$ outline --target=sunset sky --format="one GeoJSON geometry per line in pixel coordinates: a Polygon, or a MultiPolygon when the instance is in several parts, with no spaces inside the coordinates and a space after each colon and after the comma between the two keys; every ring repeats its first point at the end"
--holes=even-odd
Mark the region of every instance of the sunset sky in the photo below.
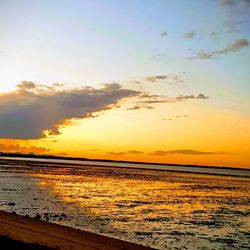
{"type": "Polygon", "coordinates": [[[250,167],[250,0],[174,0],[78,0],[0,0],[0,7],[0,151],[87,157],[97,159],[107,159],[243,167],[250,167]]]}

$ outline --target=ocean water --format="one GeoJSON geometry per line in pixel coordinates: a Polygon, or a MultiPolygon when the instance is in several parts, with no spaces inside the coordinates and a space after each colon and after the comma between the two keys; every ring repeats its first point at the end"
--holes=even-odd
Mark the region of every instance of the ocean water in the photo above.
{"type": "Polygon", "coordinates": [[[0,160],[0,209],[10,212],[14,211],[19,214],[34,217],[37,213],[41,214],[41,219],[56,223],[137,243],[159,249],[250,249],[250,178],[242,177],[161,171],[145,169],[130,169],[105,166],[81,166],[65,165],[61,163],[0,160]]]}

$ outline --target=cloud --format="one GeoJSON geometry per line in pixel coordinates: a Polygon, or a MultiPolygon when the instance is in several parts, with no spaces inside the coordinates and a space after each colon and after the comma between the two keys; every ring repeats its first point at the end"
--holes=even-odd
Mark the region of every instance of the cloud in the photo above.
{"type": "Polygon", "coordinates": [[[162,118],[162,120],[167,121],[165,120],[171,121],[176,119],[185,118],[189,117],[189,115],[184,114],[182,115],[177,115],[173,117],[167,118],[162,118]]]}
{"type": "Polygon", "coordinates": [[[223,5],[234,5],[235,4],[235,0],[220,0],[220,3],[223,5]]]}
{"type": "Polygon", "coordinates": [[[52,86],[57,87],[63,87],[63,84],[61,83],[53,83],[52,86]]]}
{"type": "Polygon", "coordinates": [[[37,85],[33,82],[24,81],[22,82],[21,83],[16,85],[17,88],[21,89],[25,89],[27,90],[36,88],[40,85],[37,85]]]}
{"type": "Polygon", "coordinates": [[[239,31],[240,25],[244,24],[243,23],[243,21],[236,21],[228,20],[224,22],[223,27],[225,30],[231,33],[239,31]]]}
{"type": "Polygon", "coordinates": [[[165,59],[166,57],[166,56],[161,54],[157,54],[149,58],[150,60],[157,61],[161,61],[165,59]]]}
{"type": "Polygon", "coordinates": [[[153,83],[159,80],[163,80],[167,79],[168,76],[166,75],[160,75],[156,76],[149,76],[144,79],[145,80],[149,82],[152,82],[153,83]]]}
{"type": "Polygon", "coordinates": [[[250,5],[250,0],[220,0],[221,5],[228,6],[233,6],[239,4],[241,4],[250,5]]]}
{"type": "Polygon", "coordinates": [[[137,99],[134,106],[132,107],[127,108],[127,110],[134,110],[147,109],[151,109],[155,108],[151,105],[155,104],[172,103],[174,103],[179,102],[187,100],[193,100],[191,99],[202,100],[209,99],[209,97],[201,93],[196,95],[181,95],[174,97],[168,97],[160,95],[152,95],[145,93],[147,94],[143,93],[145,94],[141,94],[136,97],[137,99]]]}
{"type": "Polygon", "coordinates": [[[148,82],[154,83],[158,81],[166,80],[166,83],[170,84],[174,84],[183,82],[182,77],[184,73],[185,75],[184,71],[182,74],[176,74],[162,75],[148,76],[143,79],[148,82]]]}
{"type": "Polygon", "coordinates": [[[133,110],[148,109],[154,109],[154,107],[153,106],[143,105],[135,105],[132,107],[126,109],[129,110],[133,110]]]}
{"type": "Polygon", "coordinates": [[[136,101],[134,106],[132,107],[127,108],[127,110],[134,110],[147,109],[151,109],[155,108],[151,105],[155,104],[174,103],[187,100],[193,99],[200,100],[209,99],[209,97],[201,93],[200,93],[196,95],[181,95],[174,97],[167,97],[159,95],[141,94],[137,96],[137,101],[136,101]]]}
{"type": "Polygon", "coordinates": [[[152,95],[145,93],[140,95],[139,94],[137,101],[136,101],[134,106],[127,108],[127,110],[133,110],[150,109],[154,109],[154,107],[150,105],[153,104],[165,103],[169,101],[166,97],[158,95],[152,95]]]}
{"type": "Polygon", "coordinates": [[[183,38],[190,39],[194,37],[195,33],[196,32],[187,32],[183,34],[183,38]]]}
{"type": "Polygon", "coordinates": [[[210,155],[225,154],[224,152],[210,151],[203,151],[188,149],[178,149],[176,150],[167,150],[165,151],[161,150],[157,150],[153,152],[149,153],[150,155],[159,156],[164,156],[169,154],[173,154],[190,155],[210,155]]]}
{"type": "Polygon", "coordinates": [[[139,92],[128,89],[123,89],[118,83],[105,84],[102,88],[98,89],[90,87],[85,87],[73,89],[61,89],[61,85],[45,85],[24,81],[16,86],[16,90],[12,92],[0,94],[0,138],[25,139],[37,139],[44,136],[61,134],[60,133],[59,129],[71,119],[80,119],[90,117],[92,113],[113,108],[114,108],[121,99],[129,97],[133,97],[139,95],[139,92]]]}
{"type": "Polygon", "coordinates": [[[120,152],[108,152],[106,153],[112,155],[116,156],[127,155],[131,154],[129,155],[135,155],[142,154],[145,152],[134,150],[129,150],[127,151],[126,151],[122,152],[124,151],[120,152]]]}
{"type": "Polygon", "coordinates": [[[249,43],[247,39],[237,39],[232,43],[230,44],[225,48],[224,49],[210,52],[207,52],[203,50],[199,51],[197,56],[188,58],[191,59],[197,59],[195,58],[202,59],[209,59],[215,56],[216,55],[231,53],[236,52],[244,47],[246,47],[250,44],[249,43]]]}
{"type": "Polygon", "coordinates": [[[230,19],[237,17],[237,19],[239,19],[243,20],[244,18],[249,16],[250,0],[219,0],[220,5],[227,11],[227,14],[230,19]]]}
{"type": "Polygon", "coordinates": [[[180,95],[176,97],[176,100],[180,101],[190,99],[207,99],[210,97],[203,95],[205,94],[200,93],[199,94],[195,96],[196,95],[180,95]]]}
{"type": "Polygon", "coordinates": [[[222,36],[226,33],[223,31],[216,30],[218,31],[213,31],[207,34],[208,38],[215,40],[213,41],[217,40],[217,41],[222,38],[222,36]]]}
{"type": "Polygon", "coordinates": [[[167,36],[168,35],[167,32],[163,32],[159,35],[163,36],[167,36]]]}
{"type": "Polygon", "coordinates": [[[29,81],[22,81],[21,83],[16,85],[16,88],[19,89],[20,92],[30,92],[28,91],[35,92],[42,92],[51,91],[56,89],[56,87],[58,87],[63,86],[56,83],[52,84],[51,86],[49,85],[40,84],[29,81]]]}
{"type": "Polygon", "coordinates": [[[249,13],[250,7],[250,0],[218,0],[220,6],[225,13],[223,13],[225,17],[226,16],[227,20],[224,24],[225,31],[230,33],[237,32],[245,33],[244,32],[249,29],[249,17],[250,11],[249,13]]]}
{"type": "Polygon", "coordinates": [[[51,150],[43,147],[34,147],[36,146],[24,147],[20,146],[18,143],[14,144],[9,144],[9,145],[1,143],[0,144],[0,150],[1,152],[16,153],[27,153],[27,154],[31,153],[36,154],[45,154],[49,152],[51,150]]]}
{"type": "Polygon", "coordinates": [[[228,47],[223,50],[222,51],[221,53],[235,52],[244,47],[249,45],[249,44],[248,40],[244,39],[238,39],[233,43],[228,45],[228,47]]]}
{"type": "Polygon", "coordinates": [[[127,110],[137,110],[141,109],[141,106],[137,105],[132,106],[134,107],[127,108],[127,110]]]}

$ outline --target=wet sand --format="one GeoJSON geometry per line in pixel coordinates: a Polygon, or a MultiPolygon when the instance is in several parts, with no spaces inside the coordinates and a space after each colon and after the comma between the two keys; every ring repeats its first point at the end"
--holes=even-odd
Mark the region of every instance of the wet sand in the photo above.
{"type": "MultiPolygon", "coordinates": [[[[105,250],[120,249],[127,249],[140,250],[153,249],[147,247],[124,241],[88,232],[84,231],[77,230],[69,227],[57,225],[51,223],[23,217],[23,216],[11,214],[4,211],[0,211],[0,236],[6,236],[14,240],[21,241],[28,244],[28,243],[37,244],[51,248],[56,249],[101,249],[105,250]]],[[[2,243],[0,237],[0,245],[2,243]]]]}

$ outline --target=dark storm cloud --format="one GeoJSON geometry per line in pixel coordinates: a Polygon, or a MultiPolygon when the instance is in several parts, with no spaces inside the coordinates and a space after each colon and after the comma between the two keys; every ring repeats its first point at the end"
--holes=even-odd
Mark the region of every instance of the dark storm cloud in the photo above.
{"type": "Polygon", "coordinates": [[[90,87],[85,87],[73,89],[58,89],[57,87],[61,88],[61,84],[47,85],[39,84],[32,82],[22,81],[17,87],[15,91],[8,93],[0,94],[0,138],[27,139],[37,139],[43,137],[44,135],[43,131],[47,130],[47,135],[55,135],[60,134],[59,127],[64,124],[69,120],[74,118],[78,119],[90,117],[93,112],[105,110],[115,107],[120,100],[127,97],[132,97],[138,95],[139,92],[128,89],[123,89],[120,85],[115,83],[111,84],[105,84],[102,88],[98,89],[90,87]]]}

